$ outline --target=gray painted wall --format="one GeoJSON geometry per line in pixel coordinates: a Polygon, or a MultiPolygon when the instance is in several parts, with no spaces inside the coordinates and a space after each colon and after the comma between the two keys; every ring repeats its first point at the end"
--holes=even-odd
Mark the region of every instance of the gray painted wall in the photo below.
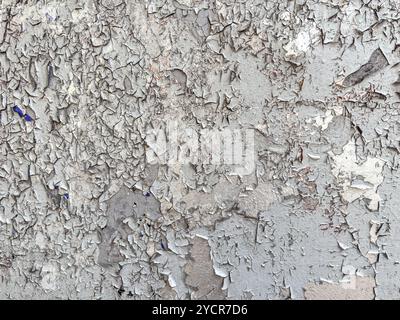
{"type": "Polygon", "coordinates": [[[397,1],[291,0],[173,0],[21,1],[1,0],[0,10],[0,298],[165,299],[399,299],[400,295],[399,98],[399,5],[397,1]]]}

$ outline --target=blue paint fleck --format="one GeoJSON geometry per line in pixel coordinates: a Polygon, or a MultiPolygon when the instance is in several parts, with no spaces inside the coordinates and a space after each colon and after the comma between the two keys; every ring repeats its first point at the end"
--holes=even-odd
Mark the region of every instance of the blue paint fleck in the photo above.
{"type": "Polygon", "coordinates": [[[30,115],[26,114],[24,114],[24,112],[21,108],[16,105],[14,105],[13,110],[14,112],[19,113],[17,114],[21,117],[24,117],[25,121],[29,122],[33,121],[32,117],[30,115]]]}
{"type": "Polygon", "coordinates": [[[166,250],[166,248],[162,241],[160,243],[163,250],[166,250]]]}
{"type": "Polygon", "coordinates": [[[65,200],[69,200],[69,195],[70,194],[66,193],[63,195],[63,197],[65,200]]]}
{"type": "Polygon", "coordinates": [[[150,197],[151,193],[150,195],[150,192],[146,192],[145,195],[146,197],[150,197]]]}
{"type": "Polygon", "coordinates": [[[19,107],[15,105],[13,108],[13,110],[17,113],[19,113],[17,114],[21,117],[23,117],[24,113],[23,112],[19,107]]]}

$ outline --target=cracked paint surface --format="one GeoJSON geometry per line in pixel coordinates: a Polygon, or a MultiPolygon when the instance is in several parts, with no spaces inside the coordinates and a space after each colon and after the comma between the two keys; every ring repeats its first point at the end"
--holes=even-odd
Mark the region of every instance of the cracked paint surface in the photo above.
{"type": "Polygon", "coordinates": [[[353,1],[331,0],[247,0],[144,0],[34,1],[1,0],[0,5],[0,299],[400,299],[400,225],[399,210],[400,98],[399,3],[389,0],[353,1]],[[242,143],[252,152],[251,157],[233,158],[225,164],[220,161],[226,154],[216,153],[213,136],[233,132],[231,144],[236,147],[238,134],[248,133],[242,143]],[[165,157],[174,154],[195,156],[189,162],[165,157]],[[175,149],[161,143],[159,137],[175,141],[175,149]],[[202,147],[202,156],[190,152],[194,144],[202,147]],[[171,137],[170,123],[181,131],[171,137]]]}

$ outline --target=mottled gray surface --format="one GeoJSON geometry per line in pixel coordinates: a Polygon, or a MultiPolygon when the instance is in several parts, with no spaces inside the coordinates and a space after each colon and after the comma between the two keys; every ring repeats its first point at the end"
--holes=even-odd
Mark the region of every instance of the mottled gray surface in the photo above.
{"type": "Polygon", "coordinates": [[[0,0],[0,299],[400,299],[400,179],[399,174],[400,4],[390,0],[351,1],[337,0],[166,0],[26,1],[0,0]],[[251,144],[255,157],[253,162],[246,158],[246,168],[240,171],[233,163],[162,161],[163,155],[173,151],[160,145],[157,132],[164,132],[172,122],[187,134],[199,133],[199,140],[187,140],[179,135],[177,149],[186,154],[189,145],[203,141],[207,148],[214,150],[204,129],[251,131],[251,144]],[[12,108],[16,105],[33,120],[23,118],[12,108]]]}

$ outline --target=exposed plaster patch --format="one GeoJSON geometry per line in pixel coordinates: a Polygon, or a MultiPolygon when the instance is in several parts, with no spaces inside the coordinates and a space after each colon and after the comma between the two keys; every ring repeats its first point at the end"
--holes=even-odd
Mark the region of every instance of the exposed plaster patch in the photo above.
{"type": "Polygon", "coordinates": [[[298,33],[296,37],[283,47],[286,53],[285,57],[290,61],[297,63],[298,59],[308,52],[311,48],[313,44],[314,45],[319,41],[320,31],[316,26],[312,24],[308,26],[306,30],[302,30],[298,33]]]}
{"type": "Polygon", "coordinates": [[[306,300],[373,300],[375,297],[374,293],[375,283],[375,279],[368,277],[360,277],[353,275],[349,283],[335,284],[326,283],[322,284],[318,284],[310,283],[304,288],[305,292],[304,293],[306,300]]]}
{"type": "Polygon", "coordinates": [[[194,290],[191,295],[191,298],[196,299],[224,299],[225,295],[222,291],[223,279],[214,273],[214,271],[210,255],[210,249],[207,240],[197,236],[193,240],[193,244],[190,253],[190,259],[185,267],[186,279],[185,281],[187,285],[194,288],[194,290]]]}
{"type": "Polygon", "coordinates": [[[333,161],[332,168],[332,172],[336,177],[342,189],[341,194],[344,200],[351,202],[361,198],[369,199],[368,208],[372,211],[378,210],[381,199],[378,193],[378,187],[383,181],[382,173],[385,162],[381,159],[372,157],[368,157],[365,162],[361,163],[357,158],[356,153],[356,148],[354,140],[350,140],[348,144],[343,147],[343,153],[338,155],[331,153],[330,154],[333,161]]]}

